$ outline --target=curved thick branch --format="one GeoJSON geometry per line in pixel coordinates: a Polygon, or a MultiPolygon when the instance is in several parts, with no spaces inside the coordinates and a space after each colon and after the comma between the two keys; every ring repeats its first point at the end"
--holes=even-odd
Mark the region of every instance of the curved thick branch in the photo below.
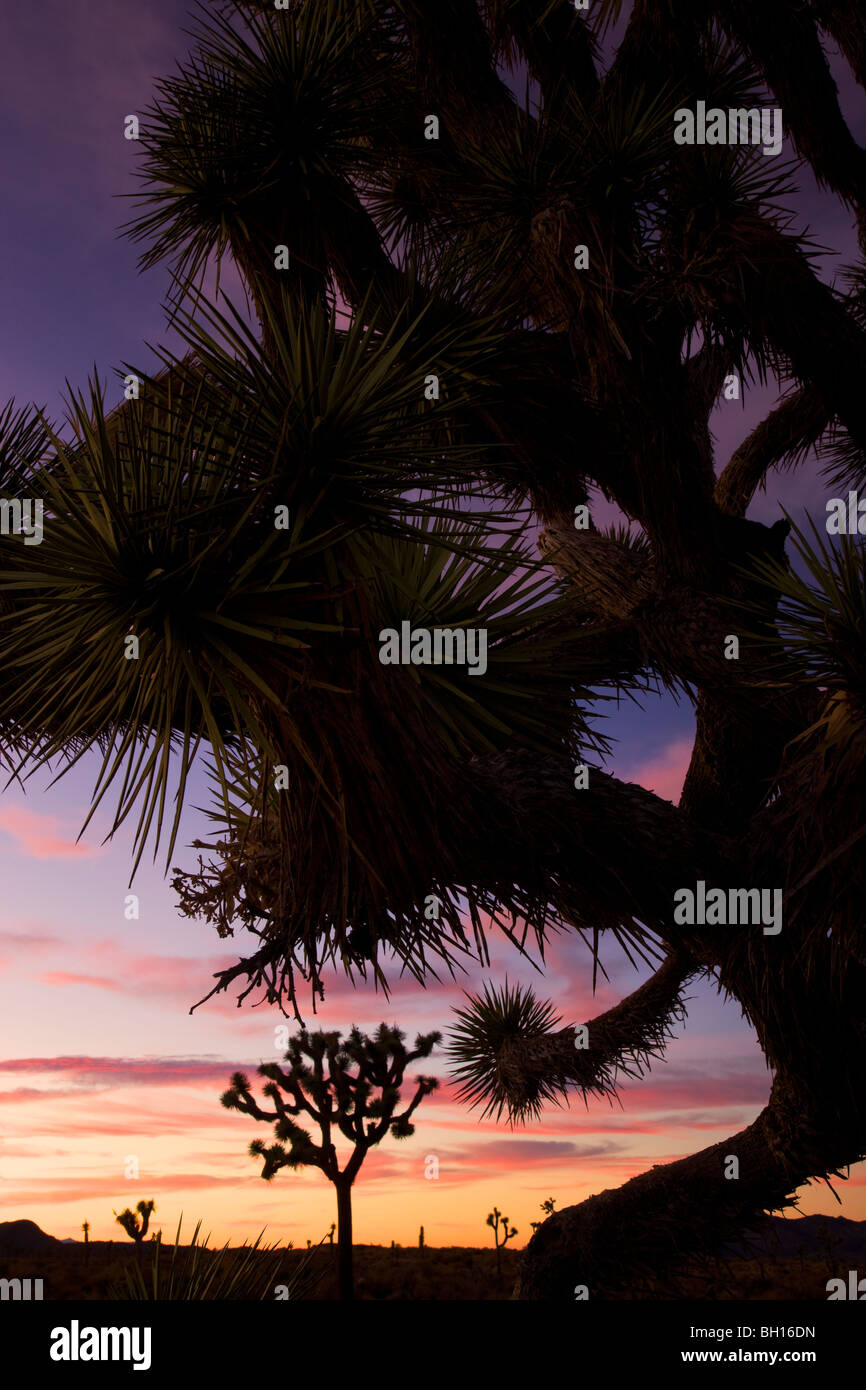
{"type": "Polygon", "coordinates": [[[811,7],[820,26],[836,41],[861,86],[866,87],[866,14],[859,5],[849,0],[812,0],[811,7]]]}
{"type": "Polygon", "coordinates": [[[791,459],[802,460],[817,443],[831,423],[831,415],[820,393],[809,385],[800,388],[777,406],[752,432],[731,457],[719,476],[715,491],[715,500],[720,509],[729,515],[743,517],[758,487],[763,484],[767,472],[773,467],[791,459]]]}
{"type": "Polygon", "coordinates": [[[809,1175],[779,1151],[772,1141],[773,1115],[769,1106],[748,1129],[685,1159],[666,1165],[657,1165],[617,1189],[609,1189],[551,1216],[532,1237],[524,1255],[518,1292],[522,1299],[574,1302],[576,1288],[585,1287],[589,1299],[632,1298],[651,1291],[658,1297],[659,1282],[692,1254],[715,1249],[758,1224],[765,1209],[781,1209],[792,1204],[789,1193],[809,1175]],[[725,1169],[731,1156],[739,1163],[739,1179],[725,1180],[725,1169]]]}
{"type": "Polygon", "coordinates": [[[575,93],[583,104],[587,104],[599,91],[599,77],[596,65],[596,45],[594,37],[583,16],[569,6],[561,5],[540,16],[537,0],[518,0],[504,9],[501,20],[502,34],[516,44],[524,55],[531,75],[539,83],[549,107],[564,88],[575,93]]]}
{"type": "Polygon", "coordinates": [[[718,278],[718,298],[721,308],[740,314],[753,340],[769,342],[790,361],[794,373],[803,384],[811,384],[820,394],[830,412],[838,416],[857,445],[866,449],[866,403],[862,385],[866,374],[866,334],[854,320],[844,301],[818,278],[794,238],[758,218],[743,216],[731,225],[726,239],[730,248],[729,276],[718,278]]]}
{"type": "Polygon", "coordinates": [[[683,953],[672,952],[646,982],[625,999],[587,1024],[587,1047],[577,1047],[580,1036],[572,1026],[544,1036],[507,1038],[502,1044],[497,1060],[498,1079],[512,1118],[527,1115],[543,1088],[545,1093],[578,1089],[584,1094],[615,1095],[618,1075],[641,1076],[649,1067],[651,1059],[661,1057],[672,1034],[672,1026],[685,1018],[681,988],[699,967],[683,953]]]}
{"type": "MultiPolygon", "coordinates": [[[[540,1227],[525,1251],[519,1291],[521,1298],[573,1302],[575,1286],[585,1285],[590,1298],[632,1298],[648,1292],[655,1296],[692,1255],[716,1252],[759,1226],[765,1212],[794,1206],[793,1191],[811,1179],[842,1175],[840,1170],[861,1159],[866,1149],[866,1106],[855,1078],[862,1074],[866,1045],[853,1010],[821,1011],[828,1031],[827,1045],[818,1049],[806,1038],[795,1062],[777,1074],[767,1106],[750,1127],[692,1156],[667,1165],[657,1165],[617,1189],[607,1190],[553,1216],[540,1227]],[[837,1046],[844,1048],[845,1068],[837,1066],[837,1046]]],[[[813,990],[803,997],[815,1005],[813,990]]]]}
{"type": "Polygon", "coordinates": [[[418,89],[424,98],[436,102],[430,109],[453,123],[453,131],[478,130],[479,124],[513,110],[513,97],[495,69],[489,34],[474,0],[441,0],[434,8],[423,0],[403,0],[401,11],[409,41],[418,89]]]}
{"type": "MultiPolygon", "coordinates": [[[[828,186],[860,212],[866,200],[866,152],[855,140],[840,108],[837,88],[820,41],[816,21],[806,5],[791,6],[786,0],[722,0],[718,11],[723,23],[746,47],[778,99],[800,154],[809,162],[819,183],[828,186]],[[809,101],[801,100],[804,91],[809,91],[809,101]]],[[[846,8],[849,12],[858,5],[850,4],[846,8]]]]}
{"type": "Polygon", "coordinates": [[[472,760],[467,768],[466,797],[469,808],[477,807],[478,837],[464,842],[465,880],[502,901],[513,901],[516,883],[532,921],[542,921],[549,904],[567,922],[586,931],[631,929],[642,939],[649,928],[672,949],[684,948],[703,964],[714,964],[720,957],[725,929],[706,927],[696,931],[673,925],[674,892],[701,879],[721,886],[739,884],[744,870],[736,843],[697,827],[671,804],[636,785],[619,780],[591,767],[588,788],[576,791],[571,768],[566,760],[515,751],[472,760]]]}
{"type": "Polygon", "coordinates": [[[539,551],[577,590],[591,611],[607,621],[631,620],[638,605],[649,600],[653,591],[649,553],[632,548],[626,544],[596,530],[576,530],[574,526],[551,524],[543,530],[538,541],[539,551]]]}
{"type": "MultiPolygon", "coordinates": [[[[724,691],[727,698],[754,708],[772,704],[778,719],[779,699],[761,686],[762,677],[745,658],[735,662],[725,658],[725,638],[742,627],[742,618],[722,593],[711,593],[691,586],[666,584],[663,590],[656,587],[658,563],[650,551],[631,547],[611,536],[560,522],[546,526],[539,539],[539,551],[575,589],[576,599],[604,623],[617,624],[619,639],[628,625],[643,654],[644,664],[661,673],[701,687],[724,691]]],[[[785,523],[770,529],[752,522],[724,518],[730,528],[725,532],[720,525],[718,534],[724,536],[729,560],[745,564],[752,554],[782,556],[785,523]]],[[[791,709],[792,729],[801,727],[799,710],[791,709]]]]}

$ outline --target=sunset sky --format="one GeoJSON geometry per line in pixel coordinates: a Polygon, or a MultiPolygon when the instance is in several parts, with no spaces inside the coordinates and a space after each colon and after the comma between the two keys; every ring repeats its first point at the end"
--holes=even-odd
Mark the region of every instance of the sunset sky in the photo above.
{"type": "MultiPolygon", "coordinates": [[[[210,989],[215,970],[238,959],[210,927],[180,917],[162,859],[142,866],[130,890],[131,836],[125,830],[104,846],[105,813],[77,843],[99,760],[91,758],[49,790],[46,772],[0,793],[0,1221],[29,1217],[55,1236],[77,1236],[88,1219],[93,1239],[124,1239],[111,1213],[150,1196],[157,1201],[156,1226],[173,1235],[181,1210],[190,1230],[200,1216],[216,1242],[254,1237],[264,1225],[271,1240],[318,1240],[336,1217],[334,1193],[319,1171],[283,1172],[266,1186],[246,1148],[271,1131],[218,1105],[232,1071],[278,1059],[273,1033],[282,1015],[223,995],[190,1014],[188,1009],[210,989]],[[140,898],[139,920],[125,920],[124,901],[131,890],[140,898]],[[123,1176],[132,1155],[141,1169],[137,1182],[123,1176]]],[[[134,209],[115,195],[135,191],[136,146],[123,138],[123,117],[145,109],[154,80],[187,51],[187,3],[163,0],[129,8],[107,0],[75,6],[44,0],[0,11],[0,86],[4,155],[0,171],[0,403],[34,401],[59,421],[66,381],[81,390],[94,363],[106,381],[123,361],[153,370],[156,360],[145,344],[177,345],[163,325],[168,269],[138,274],[138,248],[117,233],[134,209]]],[[[704,984],[692,986],[688,1023],[648,1078],[622,1087],[622,1106],[599,1102],[546,1111],[540,1122],[512,1131],[456,1104],[439,1052],[427,1067],[443,1077],[442,1089],[420,1105],[416,1135],[402,1144],[388,1138],[368,1159],[354,1191],[355,1239],[360,1242],[415,1244],[421,1223],[429,1245],[489,1244],[485,1218],[495,1203],[518,1228],[521,1247],[549,1194],[562,1207],[724,1138],[752,1122],[766,1101],[771,1081],[752,1031],[732,1004],[704,984]],[[425,1179],[425,1156],[439,1156],[440,1177],[425,1179]]],[[[459,982],[397,983],[389,999],[334,974],[313,1026],[398,1024],[409,1035],[451,1025],[451,1008],[486,978],[530,981],[568,1023],[589,1020],[644,980],[613,946],[603,955],[609,977],[592,997],[591,958],[576,936],[551,937],[543,977],[494,936],[490,973],[470,961],[459,982]]],[[[608,769],[676,801],[691,748],[690,710],[662,699],[609,714],[602,727],[619,741],[608,769]]],[[[855,253],[852,228],[834,199],[821,196],[803,173],[797,207],[815,240],[832,251],[823,260],[826,278],[855,253]]],[[[798,520],[804,508],[823,516],[828,490],[811,467],[761,494],[749,514],[763,522],[778,519],[780,497],[798,520]]],[[[718,462],[722,464],[778,393],[756,388],[717,411],[718,462]]],[[[862,1164],[840,1188],[841,1208],[824,1186],[804,1189],[802,1210],[866,1218],[866,1175],[862,1164]]],[[[205,778],[199,773],[189,796],[173,864],[194,866],[193,838],[207,834],[205,778]]],[[[854,136],[866,142],[866,115],[840,65],[836,66],[854,136]]],[[[223,287],[237,299],[238,281],[228,274],[223,287]]]]}

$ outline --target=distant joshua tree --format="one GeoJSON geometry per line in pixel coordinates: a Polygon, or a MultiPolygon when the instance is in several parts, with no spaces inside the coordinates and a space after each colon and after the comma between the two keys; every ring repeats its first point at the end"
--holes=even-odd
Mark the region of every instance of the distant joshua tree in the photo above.
{"type": "MultiPolygon", "coordinates": [[[[540,1204],[542,1211],[548,1216],[552,1215],[555,1209],[556,1201],[553,1197],[549,1197],[540,1204]]],[[[530,1222],[533,1231],[537,1231],[543,1223],[539,1222],[530,1222]]]]}
{"type": "Polygon", "coordinates": [[[277,1143],[267,1146],[261,1139],[251,1142],[249,1154],[265,1159],[261,1177],[269,1181],[281,1167],[318,1166],[336,1187],[338,1211],[337,1231],[340,1298],[354,1298],[351,1189],[368,1151],[390,1132],[397,1139],[409,1137],[415,1130],[409,1119],[421,1101],[439,1085],[436,1077],[418,1076],[414,1098],[400,1115],[395,1114],[406,1067],[416,1059],[429,1057],[442,1034],[417,1035],[413,1051],[406,1051],[401,1030],[382,1024],[372,1038],[353,1028],[345,1040],[336,1032],[301,1032],[291,1041],[284,1059],[290,1064],[287,1070],[277,1064],[260,1064],[258,1074],[269,1079],[263,1094],[274,1103],[274,1111],[264,1110],[253,1098],[246,1075],[234,1073],[231,1088],[220,1098],[225,1108],[241,1110],[260,1121],[274,1124],[277,1143]],[[353,1145],[353,1151],[341,1171],[332,1138],[335,1128],[353,1145]],[[317,1146],[292,1117],[307,1114],[321,1130],[322,1142],[317,1146]]]}
{"type": "Polygon", "coordinates": [[[516,1228],[509,1229],[508,1218],[500,1213],[498,1208],[494,1207],[493,1212],[488,1215],[486,1223],[493,1229],[497,1261],[497,1276],[501,1278],[501,1251],[509,1241],[519,1233],[516,1228]],[[503,1236],[500,1240],[500,1230],[503,1236]]]}
{"type": "Polygon", "coordinates": [[[155,1203],[153,1199],[139,1201],[134,1212],[128,1208],[119,1214],[114,1213],[116,1221],[126,1232],[135,1243],[137,1257],[140,1258],[144,1240],[149,1226],[150,1217],[155,1209],[155,1203]],[[142,1219],[139,1227],[138,1217],[142,1219]]]}

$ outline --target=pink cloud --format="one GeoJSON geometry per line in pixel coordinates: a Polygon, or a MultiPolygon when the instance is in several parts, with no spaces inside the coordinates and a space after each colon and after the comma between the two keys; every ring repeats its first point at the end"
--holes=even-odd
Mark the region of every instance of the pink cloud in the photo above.
{"type": "MultiPolygon", "coordinates": [[[[75,962],[79,971],[51,970],[34,977],[44,986],[65,989],[83,986],[132,995],[138,1000],[151,998],[178,1004],[186,1011],[205,998],[216,982],[216,973],[234,965],[247,948],[241,942],[238,954],[187,956],[137,952],[111,938],[76,943],[75,962]]],[[[425,989],[410,977],[398,978],[396,968],[385,967],[393,984],[387,997],[381,989],[374,992],[359,978],[355,985],[335,971],[326,979],[326,999],[313,1011],[308,997],[300,996],[299,1001],[304,1019],[311,1030],[337,1026],[344,1032],[350,1019],[360,1026],[374,1026],[381,1021],[401,1024],[409,1013],[416,1021],[403,1029],[410,1045],[418,1032],[443,1031],[452,1021],[447,1006],[464,1002],[465,980],[432,979],[425,989]]],[[[230,988],[201,1004],[202,1012],[238,1018],[237,996],[247,982],[240,977],[230,988]]],[[[252,1031],[262,1026],[248,1011],[246,1021],[252,1031]]],[[[274,1011],[272,1024],[290,1022],[274,1011]]],[[[0,933],[0,946],[6,944],[0,933]]]]}
{"type": "Polygon", "coordinates": [[[107,978],[63,971],[45,972],[38,977],[40,983],[53,987],[74,986],[84,985],[117,992],[123,992],[123,986],[118,982],[107,978]]]}
{"type": "Polygon", "coordinates": [[[17,932],[0,930],[0,945],[12,947],[17,954],[26,951],[39,952],[55,947],[62,942],[62,937],[38,932],[22,931],[17,932]]]}
{"type": "MultiPolygon", "coordinates": [[[[149,1111],[148,1115],[136,1117],[128,1112],[120,1113],[112,1104],[112,1114],[103,1121],[89,1117],[80,1121],[68,1118],[68,1111],[64,1112],[63,1121],[39,1120],[39,1136],[69,1139],[85,1139],[92,1142],[95,1138],[104,1136],[116,1140],[120,1134],[126,1139],[138,1136],[149,1139],[164,1138],[169,1135],[185,1136],[199,1134],[202,1129],[210,1126],[213,1116],[203,1108],[197,1114],[173,1116],[166,1112],[149,1111]]],[[[92,1101],[92,1093],[87,1094],[88,1101],[92,1101]]]]}
{"type": "MultiPolygon", "coordinates": [[[[164,1005],[169,1001],[179,1004],[187,1011],[207,994],[213,985],[215,972],[233,965],[238,957],[231,956],[169,957],[164,954],[137,954],[115,941],[106,939],[76,945],[76,964],[97,965],[114,973],[107,975],[93,971],[48,971],[37,976],[39,983],[51,987],[65,989],[85,986],[133,996],[137,999],[154,998],[164,1005]]],[[[232,994],[214,996],[205,1007],[217,1013],[236,1016],[237,1004],[232,994]]]]}
{"type": "Polygon", "coordinates": [[[99,852],[95,847],[66,837],[59,832],[60,823],[57,817],[39,814],[22,807],[9,806],[0,810],[0,828],[9,832],[24,852],[36,858],[92,858],[99,852]]]}
{"type": "Polygon", "coordinates": [[[43,1100],[54,1101],[62,1098],[75,1097],[79,1093],[75,1091],[49,1090],[41,1088],[20,1087],[13,1090],[0,1092],[0,1104],[17,1104],[43,1100]]]}
{"type": "Polygon", "coordinates": [[[84,1086],[130,1084],[165,1085],[187,1085],[228,1079],[234,1070],[245,1069],[252,1070],[250,1064],[240,1064],[222,1060],[187,1058],[124,1058],[67,1056],[51,1058],[27,1058],[0,1060],[0,1071],[30,1075],[61,1074],[84,1086]]]}
{"type": "Polygon", "coordinates": [[[694,740],[692,734],[676,739],[660,752],[651,758],[622,773],[625,780],[637,783],[659,796],[676,804],[679,800],[691,757],[694,740]]]}
{"type": "Polygon", "coordinates": [[[10,949],[12,953],[8,956],[0,956],[0,971],[8,970],[13,964],[19,963],[22,957],[26,955],[43,953],[50,950],[54,951],[62,938],[35,931],[8,931],[0,930],[0,947],[10,949]]]}
{"type": "MultiPolygon", "coordinates": [[[[114,1197],[103,1175],[71,1179],[65,1184],[59,1183],[54,1176],[44,1179],[29,1177],[27,1187],[13,1188],[11,1184],[4,1196],[9,1204],[24,1207],[38,1203],[54,1205],[89,1198],[104,1198],[106,1203],[134,1201],[140,1189],[118,1188],[114,1197]]],[[[192,1174],[178,1173],[159,1177],[149,1176],[146,1191],[171,1194],[177,1191],[228,1187],[236,1187],[247,1179],[246,1175],[234,1175],[223,1177],[205,1174],[192,1174]]],[[[253,1173],[248,1176],[250,1181],[258,1175],[253,1173]]]]}

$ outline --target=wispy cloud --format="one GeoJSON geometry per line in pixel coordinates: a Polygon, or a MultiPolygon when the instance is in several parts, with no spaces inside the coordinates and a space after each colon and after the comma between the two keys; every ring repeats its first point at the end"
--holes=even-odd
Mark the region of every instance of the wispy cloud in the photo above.
{"type": "Polygon", "coordinates": [[[99,850],[92,845],[76,840],[61,832],[61,822],[57,817],[37,813],[22,807],[11,806],[0,808],[0,829],[8,832],[26,854],[39,859],[60,858],[91,858],[99,855],[99,850]]]}
{"type": "Polygon", "coordinates": [[[83,986],[88,986],[116,992],[124,992],[125,987],[120,981],[108,978],[64,971],[54,971],[41,974],[38,978],[39,982],[50,987],[83,986]]]}
{"type": "Polygon", "coordinates": [[[31,1102],[62,1099],[78,1096],[81,1092],[74,1090],[59,1090],[29,1087],[21,1087],[6,1091],[0,1091],[0,1104],[8,1105],[25,1104],[31,1102]]]}
{"type": "MultiPolygon", "coordinates": [[[[96,988],[113,993],[134,996],[136,1000],[157,999],[164,1007],[171,1003],[180,1004],[185,1012],[208,993],[214,982],[214,973],[236,963],[237,956],[179,956],[154,953],[145,954],[133,952],[124,944],[106,937],[102,940],[75,943],[75,964],[81,968],[72,971],[60,969],[41,973],[36,977],[39,983],[50,988],[66,989],[80,987],[96,988]]],[[[229,995],[220,995],[209,1001],[205,1007],[212,1012],[237,1014],[236,1001],[229,995]]]]}
{"type": "Polygon", "coordinates": [[[624,1146],[621,1142],[613,1140],[603,1140],[592,1143],[571,1142],[563,1140],[546,1140],[515,1138],[506,1138],[477,1146],[472,1156],[476,1164],[483,1164],[488,1160],[505,1160],[510,1164],[529,1161],[534,1164],[538,1162],[558,1162],[574,1158],[593,1158],[608,1155],[623,1150],[624,1146]]]}
{"type": "Polygon", "coordinates": [[[193,1085],[228,1078],[233,1071],[240,1069],[252,1070],[249,1064],[213,1059],[164,1057],[142,1058],[68,1056],[49,1058],[27,1058],[0,1060],[0,1073],[36,1075],[61,1075],[72,1080],[80,1087],[132,1085],[193,1085]]]}
{"type": "Polygon", "coordinates": [[[37,931],[0,931],[0,947],[7,947],[19,952],[39,952],[56,946],[64,940],[58,936],[37,931]]]}
{"type": "MultiPolygon", "coordinates": [[[[119,1185],[113,1191],[106,1183],[104,1175],[71,1179],[59,1182],[55,1174],[44,1179],[29,1177],[25,1185],[17,1188],[8,1183],[4,1197],[11,1205],[24,1206],[49,1202],[53,1205],[90,1198],[102,1198],[107,1206],[113,1202],[122,1204],[135,1200],[139,1189],[131,1193],[128,1189],[119,1185]]],[[[245,1179],[237,1173],[220,1177],[209,1174],[187,1173],[180,1172],[160,1176],[148,1175],[147,1192],[159,1194],[171,1194],[179,1191],[230,1187],[237,1188],[245,1179]]],[[[257,1174],[251,1173],[250,1180],[255,1178],[257,1174]]]]}

